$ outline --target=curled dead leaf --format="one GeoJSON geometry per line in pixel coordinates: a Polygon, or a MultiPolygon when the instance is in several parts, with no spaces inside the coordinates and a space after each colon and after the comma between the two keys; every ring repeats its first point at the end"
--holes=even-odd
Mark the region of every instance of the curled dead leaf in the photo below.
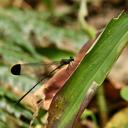
{"type": "Polygon", "coordinates": [[[56,94],[63,86],[75,71],[79,65],[86,54],[88,54],[89,51],[88,51],[92,46],[95,42],[95,40],[94,40],[87,42],[82,48],[75,58],[75,59],[71,65],[69,65],[65,66],[61,69],[48,81],[40,88],[33,94],[36,96],[44,97],[43,108],[47,110],[48,110],[50,105],[53,98],[56,94]]]}

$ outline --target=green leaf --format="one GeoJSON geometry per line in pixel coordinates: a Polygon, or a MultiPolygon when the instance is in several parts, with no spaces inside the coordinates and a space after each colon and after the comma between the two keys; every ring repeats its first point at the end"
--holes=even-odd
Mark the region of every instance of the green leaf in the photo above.
{"type": "MultiPolygon", "coordinates": [[[[5,124],[7,128],[8,127],[13,128],[20,126],[24,128],[27,128],[29,126],[29,122],[26,122],[29,121],[30,121],[32,117],[32,116],[31,112],[27,110],[23,107],[19,106],[16,106],[11,100],[6,98],[6,93],[4,97],[0,97],[0,120],[2,124],[0,124],[0,125],[5,124]],[[21,117],[25,119],[27,120],[25,121],[24,120],[20,120],[21,117]],[[16,125],[15,127],[12,125],[16,125]],[[8,120],[8,124],[7,122],[8,120]]],[[[7,94],[7,91],[6,92],[7,94]]]]}
{"type": "Polygon", "coordinates": [[[29,41],[29,40],[26,39],[25,36],[22,35],[22,30],[15,20],[11,17],[9,17],[5,15],[0,13],[0,33],[4,34],[2,35],[2,39],[7,43],[9,43],[13,44],[18,45],[24,48],[24,50],[26,50],[32,54],[34,55],[36,54],[34,49],[29,41]]]}
{"type": "Polygon", "coordinates": [[[97,41],[97,42],[91,50],[84,58],[75,72],[67,82],[64,87],[60,90],[54,98],[50,107],[49,114],[49,119],[48,117],[49,122],[47,128],[54,128],[52,127],[61,128],[71,128],[73,124],[77,114],[78,113],[82,103],[83,102],[89,88],[93,83],[94,82],[98,84],[100,86],[104,80],[111,68],[114,63],[117,59],[122,50],[125,46],[127,44],[128,38],[128,16],[126,13],[122,13],[119,17],[114,19],[109,23],[104,31],[100,37],[97,41]]]}
{"type": "Polygon", "coordinates": [[[128,101],[128,87],[127,86],[122,88],[120,93],[122,98],[127,101],[128,101]]]}
{"type": "Polygon", "coordinates": [[[97,125],[97,121],[95,116],[93,112],[91,110],[87,109],[86,108],[81,116],[82,121],[83,120],[88,118],[86,117],[91,117],[92,121],[95,123],[95,127],[99,126],[97,125]]]}

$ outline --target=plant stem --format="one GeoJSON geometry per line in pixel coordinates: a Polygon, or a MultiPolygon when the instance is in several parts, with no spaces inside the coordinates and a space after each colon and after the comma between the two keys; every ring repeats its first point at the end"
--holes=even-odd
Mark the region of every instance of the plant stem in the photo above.
{"type": "Polygon", "coordinates": [[[104,127],[108,119],[107,110],[107,106],[105,98],[103,85],[102,84],[99,88],[97,96],[97,102],[99,110],[100,115],[100,119],[101,127],[104,127]]]}

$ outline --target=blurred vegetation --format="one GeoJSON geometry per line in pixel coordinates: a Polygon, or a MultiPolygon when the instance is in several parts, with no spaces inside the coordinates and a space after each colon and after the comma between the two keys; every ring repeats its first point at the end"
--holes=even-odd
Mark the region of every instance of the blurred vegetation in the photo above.
{"type": "MultiPolygon", "coordinates": [[[[38,77],[25,76],[17,77],[11,75],[10,70],[11,66],[16,63],[21,62],[44,62],[49,61],[59,60],[63,58],[67,58],[70,56],[74,56],[80,49],[90,38],[95,36],[96,31],[101,31],[111,18],[119,13],[123,9],[127,8],[128,2],[124,0],[112,0],[108,1],[102,0],[97,1],[91,0],[87,3],[85,2],[86,5],[83,10],[86,12],[81,12],[81,5],[80,1],[67,0],[53,0],[55,1],[49,0],[0,0],[0,116],[0,128],[28,128],[30,122],[32,118],[32,111],[27,107],[23,105],[14,105],[18,98],[20,96],[26,91],[30,88],[30,86],[37,82],[38,77]],[[82,24],[80,18],[77,14],[81,14],[82,24]]],[[[39,114],[40,115],[34,122],[34,127],[40,127],[43,123],[43,119],[45,112],[43,109],[39,114]]]]}

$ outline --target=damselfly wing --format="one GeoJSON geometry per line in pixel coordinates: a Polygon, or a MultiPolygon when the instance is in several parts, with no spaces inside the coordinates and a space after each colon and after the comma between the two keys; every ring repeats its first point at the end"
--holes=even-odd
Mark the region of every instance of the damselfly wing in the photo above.
{"type": "MultiPolygon", "coordinates": [[[[29,90],[19,99],[17,103],[21,103],[19,102],[27,95],[40,83],[49,77],[57,70],[61,68],[65,65],[69,65],[73,60],[74,62],[74,58],[72,57],[68,58],[70,59],[61,59],[59,62],[57,67],[55,68],[50,72],[46,75],[41,77],[39,81],[31,88],[29,89],[31,90],[29,90]]],[[[11,72],[13,75],[18,75],[25,74],[23,73],[25,68],[31,66],[35,66],[44,65],[42,64],[33,63],[29,63],[27,64],[17,64],[13,66],[12,65],[11,72]]]]}
{"type": "MultiPolygon", "coordinates": [[[[59,65],[61,63],[58,61],[51,63],[45,63],[39,62],[35,63],[31,63],[17,64],[13,65],[11,69],[11,73],[14,75],[25,75],[36,74],[38,77],[38,73],[41,72],[43,74],[44,72],[44,75],[46,71],[47,73],[46,69],[49,70],[49,68],[52,68],[52,66],[55,67],[59,65]]],[[[50,70],[51,72],[51,69],[50,70]]]]}

